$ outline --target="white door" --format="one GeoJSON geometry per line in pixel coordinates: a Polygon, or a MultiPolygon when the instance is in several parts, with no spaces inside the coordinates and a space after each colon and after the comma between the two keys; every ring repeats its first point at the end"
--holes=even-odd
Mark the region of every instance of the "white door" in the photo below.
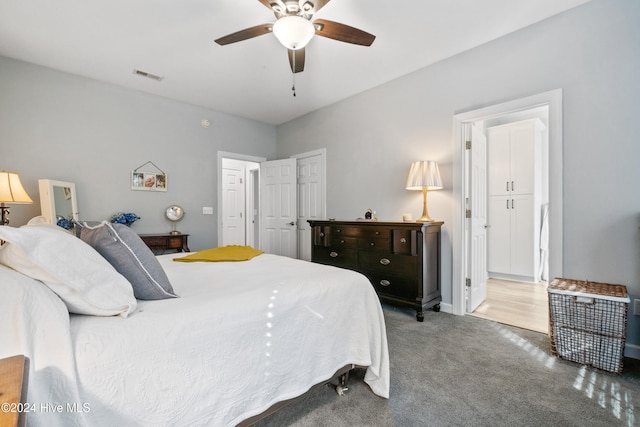
{"type": "Polygon", "coordinates": [[[223,202],[222,211],[222,241],[223,245],[245,245],[245,188],[243,180],[245,175],[245,171],[243,162],[228,159],[224,159],[222,171],[222,198],[223,202]]]}
{"type": "Polygon", "coordinates": [[[297,160],[298,216],[297,223],[298,245],[298,258],[309,261],[311,261],[311,227],[307,220],[319,220],[324,219],[325,215],[324,190],[324,157],[323,153],[309,153],[309,155],[303,154],[296,156],[297,160]]]}
{"type": "Polygon", "coordinates": [[[486,136],[476,126],[472,126],[471,132],[470,167],[471,176],[469,194],[470,194],[471,218],[469,219],[470,235],[469,247],[471,252],[470,257],[470,277],[471,281],[468,292],[467,305],[467,312],[473,312],[486,298],[487,264],[487,233],[486,229],[487,223],[487,145],[486,136]]]}
{"type": "Polygon", "coordinates": [[[296,224],[297,216],[296,159],[284,159],[272,161],[262,162],[260,168],[260,245],[262,250],[268,253],[296,258],[297,254],[297,237],[296,224]]]}

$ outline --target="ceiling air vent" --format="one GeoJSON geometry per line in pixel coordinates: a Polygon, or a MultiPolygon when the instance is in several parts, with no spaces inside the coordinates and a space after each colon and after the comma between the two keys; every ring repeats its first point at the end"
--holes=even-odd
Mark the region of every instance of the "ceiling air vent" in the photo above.
{"type": "Polygon", "coordinates": [[[146,77],[153,80],[160,81],[165,77],[158,75],[146,72],[141,70],[135,69],[134,68],[133,73],[140,76],[146,77]]]}

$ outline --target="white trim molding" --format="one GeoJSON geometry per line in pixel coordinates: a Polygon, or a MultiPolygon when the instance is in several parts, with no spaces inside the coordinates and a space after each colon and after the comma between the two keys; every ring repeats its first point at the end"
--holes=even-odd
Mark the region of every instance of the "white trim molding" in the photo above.
{"type": "Polygon", "coordinates": [[[465,199],[466,195],[465,166],[465,135],[464,128],[467,124],[537,107],[549,106],[549,255],[549,278],[562,277],[563,263],[563,159],[562,88],[467,112],[455,114],[453,118],[453,179],[452,226],[452,314],[464,315],[466,311],[465,296],[465,269],[467,254],[465,236],[465,199]]]}

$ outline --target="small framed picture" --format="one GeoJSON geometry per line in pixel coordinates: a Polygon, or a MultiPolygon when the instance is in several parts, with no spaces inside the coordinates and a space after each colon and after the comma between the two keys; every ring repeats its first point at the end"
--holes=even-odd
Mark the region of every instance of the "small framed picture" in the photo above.
{"type": "Polygon", "coordinates": [[[136,171],[131,171],[131,189],[141,191],[167,191],[167,178],[166,174],[151,173],[136,171]]]}

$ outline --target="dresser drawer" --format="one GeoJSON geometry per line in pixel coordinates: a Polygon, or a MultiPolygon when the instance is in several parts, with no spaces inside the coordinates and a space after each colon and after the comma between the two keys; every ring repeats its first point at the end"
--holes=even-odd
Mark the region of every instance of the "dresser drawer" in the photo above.
{"type": "Polygon", "coordinates": [[[371,251],[360,251],[358,254],[358,265],[360,269],[364,271],[381,272],[389,274],[394,274],[412,279],[417,278],[417,274],[419,262],[418,257],[371,251]]]}
{"type": "Polygon", "coordinates": [[[388,238],[366,237],[359,237],[357,240],[357,245],[358,249],[368,250],[391,251],[391,242],[388,238]]]}
{"type": "Polygon", "coordinates": [[[341,267],[352,268],[356,266],[357,260],[357,251],[354,249],[346,249],[334,247],[316,247],[313,248],[313,262],[332,265],[341,267]]]}
{"type": "Polygon", "coordinates": [[[359,235],[359,229],[356,227],[333,225],[328,227],[328,231],[332,238],[343,236],[350,236],[355,237],[359,235]]]}
{"type": "Polygon", "coordinates": [[[414,230],[402,229],[393,229],[392,232],[392,249],[394,254],[414,255],[418,255],[418,249],[417,244],[418,240],[417,236],[418,232],[414,230]]]}
{"type": "Polygon", "coordinates": [[[416,279],[410,279],[393,275],[381,273],[370,273],[366,275],[374,287],[376,292],[380,295],[387,295],[400,298],[409,299],[415,299],[417,295],[418,284],[416,283],[416,279]]]}
{"type": "Polygon", "coordinates": [[[167,238],[163,236],[145,236],[144,235],[143,240],[147,246],[153,248],[160,247],[162,248],[166,247],[167,243],[167,238]]]}
{"type": "Polygon", "coordinates": [[[330,240],[330,246],[334,248],[348,248],[355,249],[357,246],[357,240],[355,237],[339,236],[332,236],[330,240]]]}
{"type": "Polygon", "coordinates": [[[364,227],[359,229],[358,236],[368,238],[376,238],[389,239],[391,236],[391,230],[384,228],[378,228],[364,227]]]}

